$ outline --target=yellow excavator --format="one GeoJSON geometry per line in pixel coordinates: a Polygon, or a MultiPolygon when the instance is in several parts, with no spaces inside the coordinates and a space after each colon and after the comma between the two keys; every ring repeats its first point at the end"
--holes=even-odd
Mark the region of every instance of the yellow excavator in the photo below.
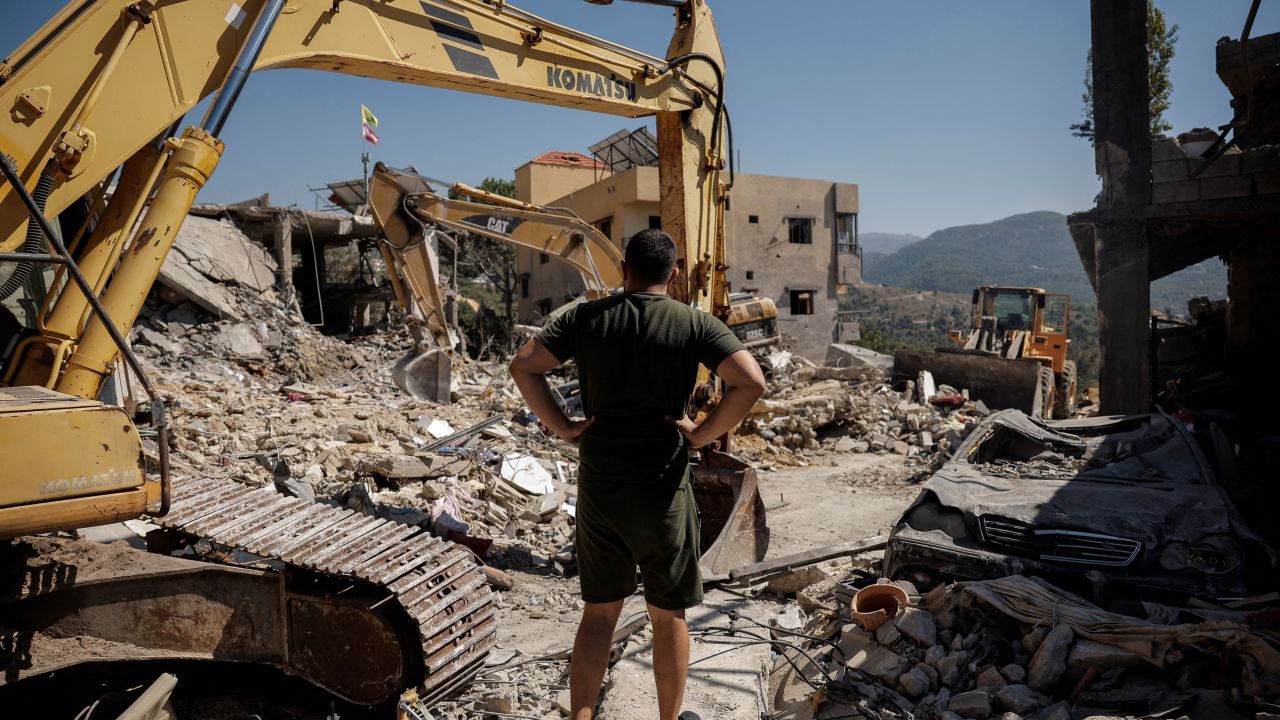
{"type": "MultiPolygon", "coordinates": [[[[706,0],[648,0],[674,13],[674,31],[665,57],[655,57],[560,25],[498,0],[74,0],[0,64],[0,302],[17,303],[31,316],[24,322],[0,312],[0,456],[0,541],[0,574],[19,580],[0,586],[0,617],[6,686],[86,663],[147,659],[217,660],[274,666],[355,704],[393,703],[408,688],[426,703],[468,682],[494,644],[497,622],[492,596],[470,552],[415,528],[210,477],[170,477],[164,403],[124,341],[197,194],[228,150],[219,138],[250,72],[275,68],[306,68],[564,106],[628,117],[655,116],[659,136],[662,225],[677,239],[681,274],[674,296],[725,319],[730,313],[722,217],[733,170],[725,133],[724,59],[706,0]],[[152,553],[46,534],[145,517],[162,527],[146,536],[152,553]],[[153,408],[149,428],[98,397],[119,358],[136,374],[153,408]],[[195,561],[171,552],[196,545],[252,553],[253,565],[195,561]],[[211,95],[208,111],[178,134],[187,112],[211,95]]],[[[697,468],[705,536],[703,567],[711,578],[763,556],[768,534],[752,471],[729,456],[705,452],[697,468]]]]}
{"type": "MultiPolygon", "coordinates": [[[[393,367],[393,379],[398,388],[416,398],[445,404],[450,401],[451,359],[455,341],[439,279],[439,258],[431,236],[437,228],[459,235],[472,234],[543,253],[572,267],[580,275],[586,300],[597,299],[622,288],[622,254],[609,238],[568,209],[533,205],[456,182],[449,187],[451,197],[434,193],[425,177],[377,163],[369,181],[369,208],[380,232],[380,247],[390,284],[399,305],[419,320],[424,331],[416,347],[393,367]]],[[[779,344],[776,306],[771,299],[732,296],[727,323],[751,349],[779,344]]]]}
{"type": "Polygon", "coordinates": [[[930,352],[899,349],[894,356],[894,380],[916,380],[922,371],[929,371],[936,382],[968,390],[972,399],[980,399],[991,409],[1017,408],[1037,418],[1069,418],[1074,412],[1078,392],[1076,362],[1067,358],[1070,296],[1030,287],[982,286],[973,290],[969,329],[950,330],[947,337],[954,345],[930,352]]]}

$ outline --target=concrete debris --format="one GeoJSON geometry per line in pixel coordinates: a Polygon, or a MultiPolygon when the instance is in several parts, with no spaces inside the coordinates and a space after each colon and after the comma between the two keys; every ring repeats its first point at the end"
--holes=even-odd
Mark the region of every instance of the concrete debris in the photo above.
{"type": "Polygon", "coordinates": [[[806,361],[777,352],[769,357],[772,376],[767,394],[756,403],[741,430],[736,452],[757,462],[762,470],[777,465],[805,465],[830,452],[896,454],[931,464],[945,455],[983,415],[978,406],[957,393],[958,403],[923,401],[913,382],[902,393],[888,386],[886,373],[873,361],[877,353],[854,346],[831,345],[827,366],[815,367],[806,361]]]}
{"type": "MultiPolygon", "coordinates": [[[[1194,691],[1263,700],[1253,692],[1266,685],[1253,681],[1272,670],[1275,650],[1271,655],[1237,635],[1220,635],[1223,621],[1210,621],[1200,627],[1172,624],[1187,616],[1175,612],[1170,626],[1150,626],[1144,635],[1140,621],[1127,628],[1117,617],[1089,625],[1088,638],[1075,622],[1030,622],[1026,615],[987,599],[989,595],[1013,592],[999,588],[1007,581],[1052,590],[1046,582],[1019,577],[938,586],[902,609],[893,619],[871,632],[847,620],[854,617],[845,583],[875,588],[874,580],[851,569],[843,584],[837,572],[829,595],[839,600],[825,636],[811,617],[805,632],[816,636],[806,651],[823,663],[831,682],[808,695],[808,706],[796,698],[793,706],[810,709],[813,718],[843,716],[851,697],[858,699],[861,717],[1068,720],[1087,716],[1140,717],[1168,710],[1194,697],[1191,682],[1216,690],[1194,691]],[[1198,644],[1152,658],[1141,656],[1130,647],[1148,647],[1161,636],[1174,631],[1196,636],[1198,644]],[[1240,665],[1220,662],[1229,643],[1239,641],[1249,648],[1240,665]]],[[[1064,599],[1044,613],[1063,613],[1064,599]]]]}
{"type": "Polygon", "coordinates": [[[158,278],[161,284],[202,308],[223,317],[235,318],[250,317],[227,286],[234,285],[256,292],[272,294],[278,264],[263,247],[252,242],[229,220],[189,216],[177,234],[173,248],[166,258],[158,278]]]}
{"type": "Polygon", "coordinates": [[[1027,684],[1034,689],[1044,691],[1052,687],[1066,671],[1067,659],[1074,636],[1071,626],[1066,624],[1059,624],[1048,633],[1033,657],[1028,668],[1027,684]]]}

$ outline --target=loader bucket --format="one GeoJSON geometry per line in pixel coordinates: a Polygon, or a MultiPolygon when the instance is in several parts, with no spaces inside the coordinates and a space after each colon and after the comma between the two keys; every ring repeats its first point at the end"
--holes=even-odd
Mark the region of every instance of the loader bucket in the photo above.
{"type": "Polygon", "coordinates": [[[433,349],[423,352],[411,351],[399,360],[392,369],[393,382],[403,392],[416,399],[442,404],[449,404],[451,400],[451,357],[447,352],[439,349],[433,349]]]}
{"type": "Polygon", "coordinates": [[[934,352],[901,350],[894,353],[893,382],[916,379],[921,371],[929,371],[937,384],[947,384],[959,390],[968,389],[970,398],[980,400],[990,409],[1017,409],[1036,417],[1048,417],[1051,409],[1051,385],[1047,393],[1041,386],[1041,362],[1029,359],[1006,359],[992,354],[943,349],[934,352]]]}
{"type": "Polygon", "coordinates": [[[699,562],[704,582],[726,579],[730,570],[764,560],[771,533],[767,526],[764,504],[758,492],[757,478],[754,469],[731,455],[704,450],[702,462],[693,465],[693,488],[701,519],[701,556],[699,562]]]}

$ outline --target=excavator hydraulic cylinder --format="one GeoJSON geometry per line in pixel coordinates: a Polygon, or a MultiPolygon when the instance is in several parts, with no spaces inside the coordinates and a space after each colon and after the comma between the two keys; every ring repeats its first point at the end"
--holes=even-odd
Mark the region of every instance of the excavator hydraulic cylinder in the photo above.
{"type": "MultiPolygon", "coordinates": [[[[152,143],[144,147],[124,164],[116,189],[106,206],[101,219],[78,254],[78,266],[99,293],[120,255],[122,245],[136,221],[163,165],[164,155],[160,147],[152,143]]],[[[15,365],[20,371],[10,384],[52,387],[66,351],[74,345],[89,313],[89,301],[76,285],[68,279],[56,301],[52,304],[41,324],[41,335],[26,340],[20,350],[23,356],[15,365]]]]}
{"type": "MultiPolygon", "coordinates": [[[[211,134],[197,128],[188,128],[181,139],[168,141],[173,149],[165,175],[152,203],[103,296],[103,305],[119,330],[124,333],[132,326],[197,195],[215,169],[223,151],[223,144],[211,134]]],[[[70,357],[66,371],[55,389],[64,393],[86,398],[94,398],[117,355],[117,349],[100,317],[95,316],[90,322],[76,352],[70,357]]]]}

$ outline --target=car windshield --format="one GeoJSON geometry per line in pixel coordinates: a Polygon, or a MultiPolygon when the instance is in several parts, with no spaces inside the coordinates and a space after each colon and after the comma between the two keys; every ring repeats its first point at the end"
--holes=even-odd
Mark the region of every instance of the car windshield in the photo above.
{"type": "Polygon", "coordinates": [[[985,475],[1039,479],[1073,479],[1196,484],[1205,482],[1197,457],[1181,432],[1166,418],[1153,416],[1127,426],[1103,426],[1095,432],[1066,433],[1039,425],[1020,413],[1009,413],[995,420],[988,436],[969,453],[967,461],[985,475]]]}

